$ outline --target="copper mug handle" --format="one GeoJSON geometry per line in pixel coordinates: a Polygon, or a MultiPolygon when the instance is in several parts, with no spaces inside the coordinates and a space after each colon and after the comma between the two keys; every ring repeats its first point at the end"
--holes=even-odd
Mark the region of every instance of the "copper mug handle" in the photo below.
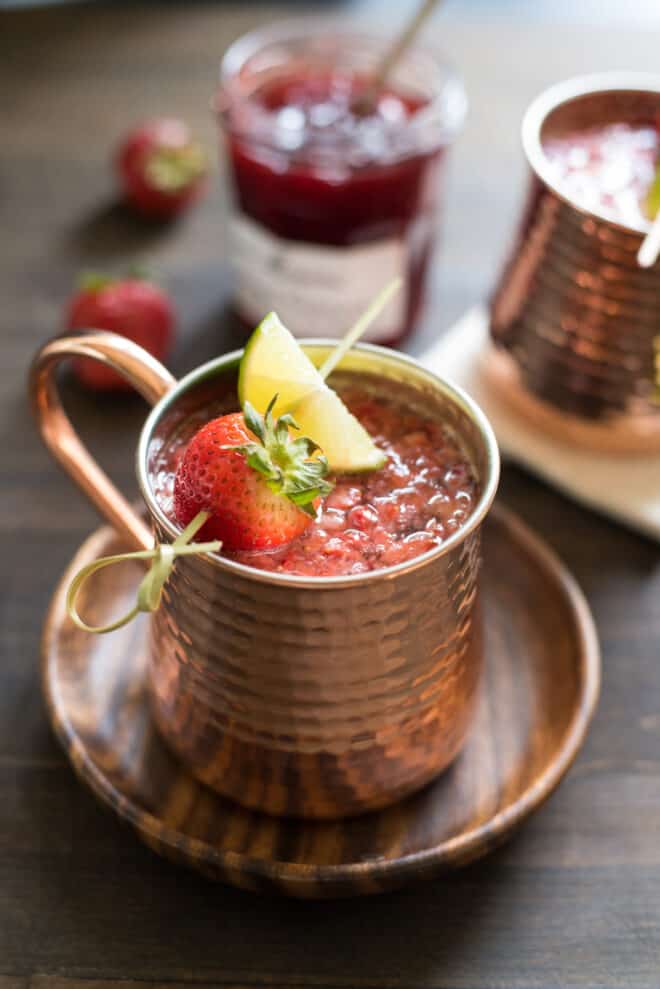
{"type": "Polygon", "coordinates": [[[87,357],[97,360],[122,375],[152,406],[176,385],[176,380],[165,367],[140,346],[114,333],[98,330],[90,330],[75,334],[56,337],[44,345],[36,355],[30,371],[29,384],[33,408],[44,442],[54,456],[117,532],[126,538],[132,549],[143,550],[153,547],[153,537],[148,527],[92,457],[79,438],[61,404],[54,371],[62,361],[75,357],[87,357]]]}

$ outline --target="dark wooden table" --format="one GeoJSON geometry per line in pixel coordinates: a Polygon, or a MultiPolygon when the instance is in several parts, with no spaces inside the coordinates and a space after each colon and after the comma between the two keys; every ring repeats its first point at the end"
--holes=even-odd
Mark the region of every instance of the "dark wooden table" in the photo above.
{"type": "MultiPolygon", "coordinates": [[[[172,366],[178,373],[225,349],[235,335],[225,311],[226,280],[217,192],[177,228],[163,232],[139,225],[114,204],[108,153],[128,121],[163,110],[185,115],[213,147],[214,129],[208,110],[219,54],[231,39],[259,20],[282,15],[287,8],[232,3],[68,8],[1,15],[0,103],[3,126],[0,189],[2,344],[0,364],[2,655],[0,670],[0,989],[174,985],[189,981],[216,986],[323,987],[659,987],[660,981],[660,558],[657,546],[579,508],[517,470],[506,468],[500,496],[547,538],[578,577],[591,603],[602,637],[604,672],[602,700],[590,737],[572,772],[546,807],[500,853],[451,877],[372,900],[311,904],[257,898],[209,883],[158,860],[79,786],[49,732],[38,688],[39,629],[54,583],[75,548],[96,523],[93,511],[49,461],[29,420],[24,391],[25,366],[37,345],[60,327],[61,308],[77,269],[148,261],[162,272],[178,302],[183,332],[172,366]]],[[[444,240],[431,311],[411,349],[419,351],[492,285],[520,200],[524,171],[516,133],[521,113],[535,92],[557,78],[599,67],[657,68],[657,35],[627,27],[562,27],[501,16],[489,22],[459,3],[449,6],[434,28],[465,74],[472,102],[471,119],[453,158],[444,240]]],[[[124,489],[133,491],[131,450],[144,411],[138,399],[113,404],[70,393],[70,406],[86,436],[124,489]]]]}

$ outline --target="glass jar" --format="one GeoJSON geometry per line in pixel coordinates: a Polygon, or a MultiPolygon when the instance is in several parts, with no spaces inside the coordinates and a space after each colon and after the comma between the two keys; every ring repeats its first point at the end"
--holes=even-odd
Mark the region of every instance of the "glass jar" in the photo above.
{"type": "Polygon", "coordinates": [[[463,86],[453,72],[424,47],[411,50],[399,62],[370,112],[356,110],[356,99],[364,93],[390,39],[305,19],[248,34],[230,46],[223,60],[217,106],[232,204],[229,220],[229,250],[236,276],[235,308],[250,328],[273,308],[296,335],[341,336],[385,284],[396,275],[404,277],[405,290],[395,297],[370,329],[367,339],[392,344],[401,341],[413,328],[422,310],[426,277],[435,239],[444,153],[465,118],[466,100],[463,86]]]}

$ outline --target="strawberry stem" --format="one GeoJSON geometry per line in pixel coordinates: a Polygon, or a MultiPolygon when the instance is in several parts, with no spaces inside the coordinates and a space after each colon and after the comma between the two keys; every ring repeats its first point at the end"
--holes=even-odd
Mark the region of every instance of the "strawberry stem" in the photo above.
{"type": "Polygon", "coordinates": [[[113,276],[98,272],[90,271],[84,271],[77,277],[77,286],[79,290],[86,292],[99,292],[110,286],[125,280],[147,282],[155,285],[156,281],[149,269],[138,263],[129,265],[121,275],[113,276]]]}
{"type": "Polygon", "coordinates": [[[320,453],[318,445],[308,437],[291,438],[290,430],[299,430],[299,426],[290,414],[281,415],[275,422],[272,412],[279,396],[275,395],[271,400],[263,418],[247,400],[243,408],[243,418],[248,429],[259,442],[249,442],[230,447],[243,455],[249,467],[261,475],[272,492],[285,497],[312,518],[316,517],[315,500],[333,490],[333,484],[326,480],[329,469],[327,458],[320,453]]]}
{"type": "Polygon", "coordinates": [[[194,141],[182,147],[159,147],[149,154],[144,166],[144,174],[147,180],[159,191],[173,194],[185,189],[207,172],[207,162],[205,153],[201,146],[194,141]]]}
{"type": "Polygon", "coordinates": [[[115,283],[117,279],[111,276],[96,272],[87,271],[82,273],[77,280],[78,287],[81,291],[90,292],[98,292],[115,283]]]}
{"type": "Polygon", "coordinates": [[[149,550],[117,554],[99,559],[81,569],[70,583],[66,598],[66,609],[74,624],[83,631],[98,634],[108,633],[126,625],[141,612],[153,612],[159,607],[164,586],[170,577],[176,557],[219,551],[221,544],[219,540],[203,543],[192,543],[192,539],[209,518],[209,512],[202,511],[198,513],[172,544],[157,544],[149,550]],[[152,564],[138,587],[135,605],[119,619],[106,625],[94,626],[87,624],[79,615],[76,605],[77,597],[88,578],[104,568],[127,560],[153,560],[152,564]]]}

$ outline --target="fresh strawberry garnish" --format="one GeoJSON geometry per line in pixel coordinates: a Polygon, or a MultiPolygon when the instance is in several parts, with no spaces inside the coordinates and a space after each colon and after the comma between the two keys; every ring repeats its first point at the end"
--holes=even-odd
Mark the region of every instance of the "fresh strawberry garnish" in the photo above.
{"type": "Polygon", "coordinates": [[[178,522],[184,527],[202,510],[211,515],[198,536],[202,539],[220,539],[227,550],[247,550],[274,547],[291,541],[309,526],[316,515],[315,501],[331,491],[332,485],[325,480],[328,470],[327,460],[319,453],[317,444],[307,437],[291,438],[291,431],[298,428],[291,415],[283,415],[275,422],[272,412],[276,397],[271,402],[263,418],[246,401],[243,412],[222,416],[209,422],[195,434],[178,466],[174,487],[174,507],[178,522]]]}
{"type": "Polygon", "coordinates": [[[207,160],[203,149],[192,137],[187,125],[181,120],[161,118],[140,125],[129,134],[121,146],[117,162],[118,170],[124,193],[128,201],[140,211],[150,216],[173,217],[199,197],[205,185],[207,170],[207,160]]]}
{"type": "MultiPolygon", "coordinates": [[[[87,275],[81,281],[80,291],[70,300],[67,321],[68,329],[101,329],[113,331],[137,343],[161,361],[168,352],[174,330],[174,313],[171,301],[163,290],[149,281],[135,277],[115,280],[97,275],[87,275]]],[[[74,370],[80,380],[88,387],[99,390],[126,390],[131,386],[115,372],[94,360],[82,358],[74,361],[74,370]]]]}

